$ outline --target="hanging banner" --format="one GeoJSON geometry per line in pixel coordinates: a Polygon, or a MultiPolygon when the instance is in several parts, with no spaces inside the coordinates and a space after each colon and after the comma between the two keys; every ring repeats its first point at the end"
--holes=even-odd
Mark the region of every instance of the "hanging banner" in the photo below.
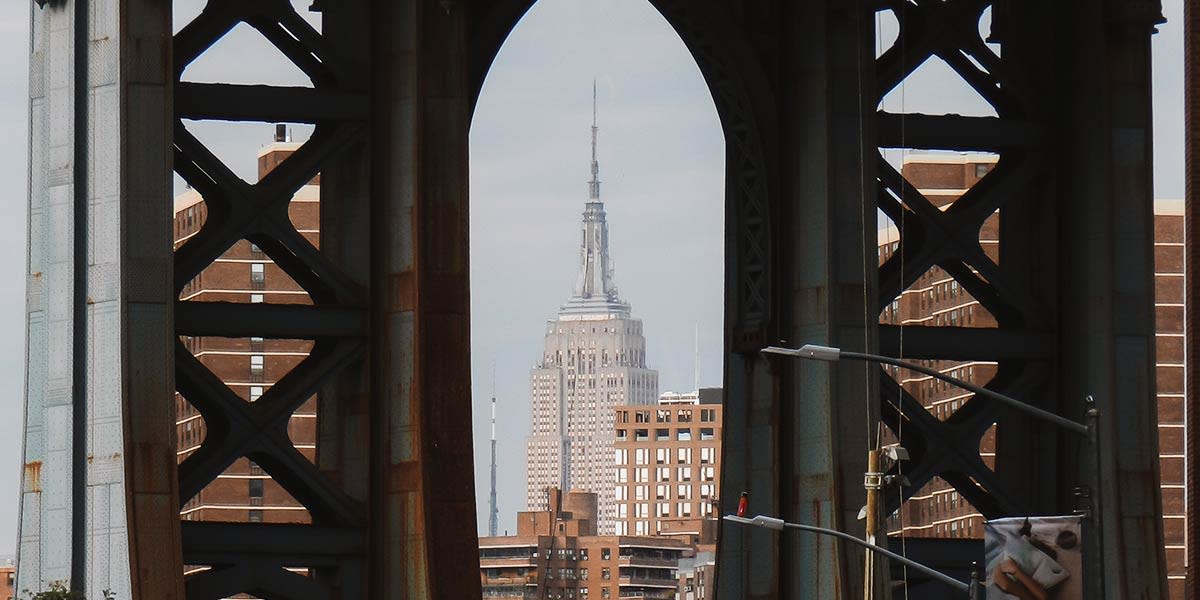
{"type": "Polygon", "coordinates": [[[1082,520],[1081,516],[1045,516],[1041,517],[1020,517],[997,519],[985,522],[986,600],[1079,600],[1083,599],[1082,520]]]}

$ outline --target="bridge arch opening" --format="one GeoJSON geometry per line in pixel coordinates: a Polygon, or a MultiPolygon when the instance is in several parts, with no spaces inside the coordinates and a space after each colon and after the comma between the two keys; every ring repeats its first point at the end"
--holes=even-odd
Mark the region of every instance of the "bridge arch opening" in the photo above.
{"type": "MultiPolygon", "coordinates": [[[[706,552],[710,584],[719,514],[720,404],[726,346],[726,149],[720,118],[704,75],[677,31],[649,1],[633,0],[603,4],[544,0],[514,14],[514,24],[481,67],[470,137],[471,341],[476,514],[481,539],[485,597],[529,574],[489,565],[491,554],[529,537],[530,528],[516,519],[518,511],[553,510],[550,486],[597,493],[597,534],[663,537],[665,557],[676,547],[706,552]],[[493,430],[497,439],[495,517],[490,499],[493,430]]],[[[580,587],[619,585],[618,566],[605,581],[599,564],[567,562],[580,587]]],[[[567,493],[560,505],[582,517],[579,497],[567,493]]],[[[578,558],[599,551],[582,546],[559,549],[578,558]]]]}

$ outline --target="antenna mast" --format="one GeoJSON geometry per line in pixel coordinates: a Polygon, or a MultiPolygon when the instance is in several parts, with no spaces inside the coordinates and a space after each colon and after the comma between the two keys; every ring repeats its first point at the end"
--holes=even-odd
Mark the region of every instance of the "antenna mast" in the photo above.
{"type": "Polygon", "coordinates": [[[495,384],[495,366],[493,361],[492,377],[491,418],[491,462],[490,473],[489,522],[488,526],[489,536],[496,537],[498,529],[497,484],[497,452],[496,429],[496,407],[495,384]]]}
{"type": "Polygon", "coordinates": [[[588,183],[589,187],[589,199],[596,202],[599,198],[600,182],[598,179],[598,173],[599,169],[596,151],[598,130],[596,117],[597,113],[596,109],[597,105],[596,81],[594,79],[593,84],[593,121],[591,129],[591,179],[588,183]]]}

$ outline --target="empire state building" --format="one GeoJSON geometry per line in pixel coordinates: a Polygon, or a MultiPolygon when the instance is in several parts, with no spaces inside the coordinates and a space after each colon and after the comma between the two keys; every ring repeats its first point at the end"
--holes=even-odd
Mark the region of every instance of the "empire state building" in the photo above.
{"type": "Polygon", "coordinates": [[[527,507],[531,511],[548,509],[547,487],[593,492],[598,495],[600,535],[615,534],[614,407],[621,404],[652,404],[658,397],[658,372],[646,367],[645,342],[641,320],[631,316],[631,306],[619,298],[609,253],[606,214],[601,200],[596,150],[595,106],[593,112],[591,177],[588,198],[582,216],[578,272],[573,294],[546,326],[541,364],[531,370],[532,432],[527,441],[527,507]]]}

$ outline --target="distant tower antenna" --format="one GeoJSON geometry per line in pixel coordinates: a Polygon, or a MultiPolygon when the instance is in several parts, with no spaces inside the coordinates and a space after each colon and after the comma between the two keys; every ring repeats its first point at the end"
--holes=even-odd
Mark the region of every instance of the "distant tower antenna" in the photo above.
{"type": "Polygon", "coordinates": [[[489,536],[493,537],[497,536],[498,526],[497,483],[497,452],[496,429],[496,407],[495,384],[495,364],[493,360],[492,371],[491,421],[491,453],[489,511],[489,536]]]}
{"type": "Polygon", "coordinates": [[[591,129],[591,179],[588,184],[589,186],[589,199],[596,202],[600,196],[600,182],[598,178],[599,167],[596,153],[598,128],[597,123],[597,94],[596,82],[594,78],[593,83],[593,121],[591,129]]]}

